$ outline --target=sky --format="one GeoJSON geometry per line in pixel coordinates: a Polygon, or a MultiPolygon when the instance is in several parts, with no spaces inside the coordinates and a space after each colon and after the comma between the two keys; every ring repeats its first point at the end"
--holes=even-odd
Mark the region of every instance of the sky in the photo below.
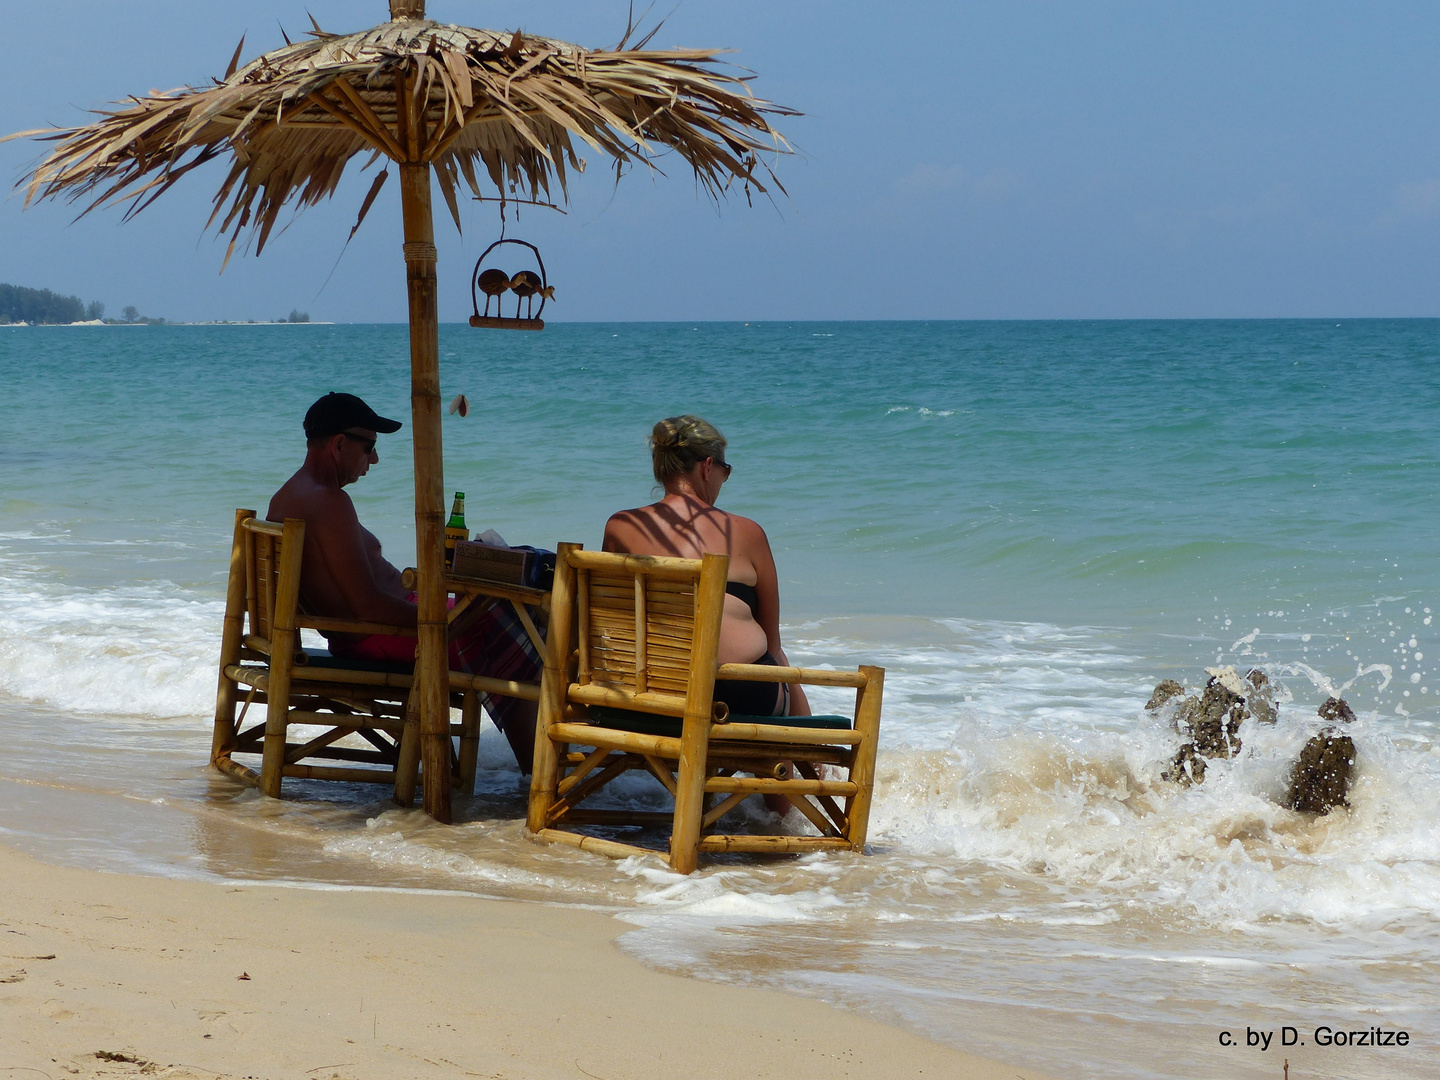
{"type": "MultiPolygon", "coordinates": [[[[788,195],[712,205],[676,159],[657,162],[667,176],[636,168],[616,186],[602,162],[573,184],[567,214],[531,209],[508,232],[540,246],[556,296],[545,317],[586,321],[1440,316],[1440,5],[1384,2],[963,2],[826,0],[689,0],[651,13],[668,16],[654,44],[732,48],[731,60],[755,72],[754,92],[803,112],[780,125],[798,152],[775,163],[788,195]]],[[[77,220],[65,204],[23,207],[19,193],[0,201],[0,281],[48,289],[175,320],[277,318],[298,307],[318,320],[384,322],[406,319],[397,183],[389,182],[353,243],[341,250],[369,183],[356,162],[332,202],[305,212],[257,258],[237,256],[221,276],[225,244],[202,230],[224,168],[217,162],[193,173],[142,215],[123,225],[115,208],[77,220]]],[[[84,112],[130,93],[195,84],[221,74],[243,33],[246,60],[308,29],[307,10],[328,31],[360,30],[389,16],[385,0],[261,0],[225,5],[176,0],[47,0],[41,5],[2,0],[10,48],[0,76],[0,133],[83,122],[84,112]]],[[[626,24],[627,0],[430,0],[429,15],[441,21],[533,32],[598,47],[614,46],[626,24]]],[[[500,228],[495,204],[466,204],[459,236],[436,196],[441,320],[462,321],[470,312],[469,271],[500,228]]],[[[16,183],[42,148],[32,141],[0,144],[0,177],[16,183]]]]}

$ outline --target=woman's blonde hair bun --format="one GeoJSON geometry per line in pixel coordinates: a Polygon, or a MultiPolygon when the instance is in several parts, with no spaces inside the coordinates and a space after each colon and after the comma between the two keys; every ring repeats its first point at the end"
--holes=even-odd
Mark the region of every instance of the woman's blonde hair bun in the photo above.
{"type": "Polygon", "coordinates": [[[723,460],[727,441],[713,425],[692,413],[664,419],[655,424],[650,439],[654,476],[661,484],[689,472],[698,464],[708,458],[723,460]]]}

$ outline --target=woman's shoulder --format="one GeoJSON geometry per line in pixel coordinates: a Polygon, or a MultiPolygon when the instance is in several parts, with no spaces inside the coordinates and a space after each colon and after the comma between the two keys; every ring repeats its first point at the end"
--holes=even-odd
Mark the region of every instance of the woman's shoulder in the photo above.
{"type": "Polygon", "coordinates": [[[724,512],[734,530],[737,537],[749,540],[767,540],[763,527],[756,520],[734,513],[724,512]]]}

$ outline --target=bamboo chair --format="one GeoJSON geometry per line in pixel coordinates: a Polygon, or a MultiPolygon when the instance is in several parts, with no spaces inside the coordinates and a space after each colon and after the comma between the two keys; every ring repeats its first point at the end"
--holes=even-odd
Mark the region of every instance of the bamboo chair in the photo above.
{"type": "Polygon", "coordinates": [[[589,552],[574,544],[560,544],[540,704],[527,826],[539,838],[617,857],[656,853],[651,849],[573,831],[576,826],[669,826],[668,863],[679,873],[692,873],[702,852],[798,853],[817,850],[864,850],[873,787],[884,671],[868,665],[851,672],[739,664],[716,665],[729,558],[715,554],[695,560],[589,552]],[[857,691],[852,717],[731,717],[712,699],[716,678],[851,687],[857,691]],[[749,796],[781,794],[815,826],[819,836],[775,836],[716,833],[713,828],[749,796]],[[674,797],[673,813],[591,808],[579,804],[631,769],[649,771],[674,797]],[[844,779],[821,777],[818,765],[844,770],[844,779]]]}
{"type": "MultiPolygon", "coordinates": [[[[223,630],[211,764],[272,797],[280,797],[283,777],[394,785],[397,802],[411,803],[419,775],[419,718],[408,708],[414,663],[389,663],[337,658],[325,650],[302,648],[300,629],[414,636],[416,629],[309,615],[298,611],[305,522],[288,518],[283,525],[258,519],[253,510],[237,509],[223,630]],[[289,741],[291,726],[319,727],[324,730],[300,742],[289,741]],[[245,729],[244,718],[252,704],[265,705],[265,719],[245,729]],[[352,733],[361,736],[371,747],[335,746],[352,733]],[[259,772],[235,760],[237,755],[260,755],[259,772]]],[[[451,671],[451,704],[461,706],[462,723],[452,726],[452,783],[473,793],[480,728],[479,691],[526,693],[524,686],[451,671]]]]}

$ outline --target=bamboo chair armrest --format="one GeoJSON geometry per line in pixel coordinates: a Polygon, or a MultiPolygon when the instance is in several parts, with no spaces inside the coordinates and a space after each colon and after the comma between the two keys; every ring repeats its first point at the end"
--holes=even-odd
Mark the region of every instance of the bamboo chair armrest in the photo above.
{"type": "Polygon", "coordinates": [[[725,680],[788,683],[858,688],[866,687],[869,681],[866,675],[859,671],[842,671],[750,664],[722,664],[717,669],[716,678],[725,680]]]}
{"type": "Polygon", "coordinates": [[[327,631],[371,635],[377,634],[391,636],[417,637],[416,627],[409,627],[347,619],[308,615],[301,615],[296,618],[296,627],[327,631]]]}

